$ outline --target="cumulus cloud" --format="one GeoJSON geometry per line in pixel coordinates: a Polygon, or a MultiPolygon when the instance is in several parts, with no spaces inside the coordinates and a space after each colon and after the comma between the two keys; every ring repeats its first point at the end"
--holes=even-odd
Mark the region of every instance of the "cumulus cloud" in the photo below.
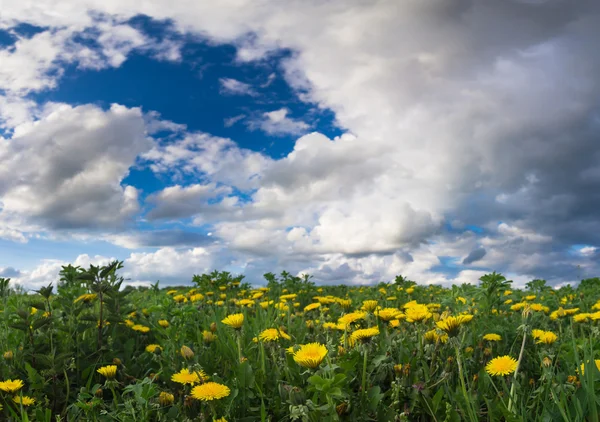
{"type": "Polygon", "coordinates": [[[105,111],[92,105],[74,107],[63,104],[52,104],[47,107],[43,118],[16,126],[11,139],[0,139],[0,194],[1,208],[0,217],[18,216],[39,226],[55,229],[118,227],[122,225],[138,211],[138,190],[132,186],[122,186],[121,182],[127,175],[137,156],[151,148],[151,142],[146,138],[141,111],[116,105],[105,111]]]}

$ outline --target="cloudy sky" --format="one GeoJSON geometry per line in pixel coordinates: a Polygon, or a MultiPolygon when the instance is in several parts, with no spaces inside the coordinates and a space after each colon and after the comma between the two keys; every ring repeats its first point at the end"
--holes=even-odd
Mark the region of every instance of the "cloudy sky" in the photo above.
{"type": "Polygon", "coordinates": [[[125,275],[135,283],[161,281],[166,284],[189,282],[192,275],[217,269],[246,274],[247,280],[259,284],[267,271],[310,272],[318,283],[369,283],[389,280],[399,273],[421,283],[475,282],[485,271],[501,271],[520,284],[537,277],[558,284],[600,274],[600,40],[600,3],[595,0],[287,0],[154,1],[120,0],[0,0],[0,275],[32,288],[56,280],[61,265],[100,263],[115,258],[125,261],[125,275]]]}

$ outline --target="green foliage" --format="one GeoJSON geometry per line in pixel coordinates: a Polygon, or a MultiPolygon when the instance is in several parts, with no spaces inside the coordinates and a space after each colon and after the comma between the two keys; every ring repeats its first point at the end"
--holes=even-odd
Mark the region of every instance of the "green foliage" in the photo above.
{"type": "Polygon", "coordinates": [[[36,400],[32,406],[17,406],[12,395],[1,391],[0,421],[210,421],[224,416],[228,421],[486,421],[599,421],[600,374],[594,362],[600,358],[600,279],[583,280],[576,288],[569,286],[553,289],[543,280],[532,280],[525,290],[511,289],[511,282],[497,272],[484,275],[479,286],[465,284],[448,288],[421,285],[398,275],[392,284],[380,283],[375,286],[316,286],[310,276],[265,273],[266,290],[243,283],[243,277],[217,271],[193,276],[194,287],[160,288],[158,282],[146,289],[124,286],[126,280],[118,274],[124,263],[117,261],[105,266],[62,267],[58,281],[28,294],[18,293],[7,279],[0,279],[3,307],[0,316],[0,353],[9,352],[0,362],[1,379],[21,379],[25,385],[19,393],[36,400]],[[402,308],[410,300],[429,305],[432,317],[415,324],[401,318],[395,328],[372,312],[350,325],[349,330],[378,327],[380,335],[351,346],[341,330],[323,327],[323,322],[337,323],[340,316],[361,309],[364,300],[375,300],[381,308],[402,308]],[[191,398],[192,386],[175,383],[172,376],[183,368],[206,373],[212,381],[229,386],[230,395],[207,403],[191,398]],[[430,340],[432,330],[437,333],[435,321],[447,314],[473,314],[473,320],[446,342],[430,340]],[[315,342],[326,345],[327,357],[314,368],[304,368],[286,351],[287,347],[315,342]],[[491,376],[484,369],[492,358],[506,355],[517,358],[522,354],[517,375],[491,376]],[[535,343],[531,329],[549,330],[557,334],[559,340],[550,344],[535,343]],[[292,338],[265,342],[258,340],[261,331],[276,327],[292,338]],[[242,330],[233,330],[221,322],[228,314],[244,313],[242,330]],[[97,372],[99,367],[116,364],[116,379],[108,380],[97,372]],[[488,332],[500,335],[501,341],[493,342],[482,339],[488,332]],[[572,313],[596,315],[575,323],[572,313]],[[321,300],[321,307],[304,312],[304,306],[321,300]],[[183,357],[180,349],[185,345],[193,350],[193,356],[183,357]],[[154,343],[162,349],[145,350],[154,343]]]}

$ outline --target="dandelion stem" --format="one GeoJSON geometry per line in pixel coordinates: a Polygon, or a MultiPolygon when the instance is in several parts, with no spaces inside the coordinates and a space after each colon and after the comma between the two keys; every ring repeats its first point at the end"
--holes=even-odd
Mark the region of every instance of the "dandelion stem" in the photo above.
{"type": "Polygon", "coordinates": [[[362,348],[364,349],[363,357],[363,361],[362,382],[362,391],[363,397],[366,397],[366,385],[367,369],[368,353],[368,349],[366,345],[362,348]]]}
{"type": "Polygon", "coordinates": [[[512,412],[514,403],[515,386],[517,379],[518,372],[523,358],[526,341],[527,335],[525,330],[519,355],[519,356],[513,378],[513,382],[511,386],[509,398],[508,409],[509,412],[512,412]]]}

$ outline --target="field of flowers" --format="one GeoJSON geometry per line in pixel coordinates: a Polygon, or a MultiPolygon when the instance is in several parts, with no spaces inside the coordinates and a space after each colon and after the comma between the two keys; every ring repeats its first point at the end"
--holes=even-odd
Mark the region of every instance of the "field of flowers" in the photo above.
{"type": "Polygon", "coordinates": [[[2,306],[0,326],[0,420],[13,421],[517,421],[598,421],[600,374],[598,323],[600,319],[600,279],[585,279],[576,287],[549,288],[543,280],[532,280],[525,290],[511,289],[511,282],[495,272],[482,277],[479,284],[448,287],[420,285],[399,276],[394,283],[375,286],[315,286],[308,277],[266,274],[266,286],[255,288],[224,271],[193,277],[193,286],[170,289],[123,287],[120,261],[104,267],[64,267],[55,286],[47,286],[30,295],[13,290],[7,279],[0,279],[2,306]]]}

